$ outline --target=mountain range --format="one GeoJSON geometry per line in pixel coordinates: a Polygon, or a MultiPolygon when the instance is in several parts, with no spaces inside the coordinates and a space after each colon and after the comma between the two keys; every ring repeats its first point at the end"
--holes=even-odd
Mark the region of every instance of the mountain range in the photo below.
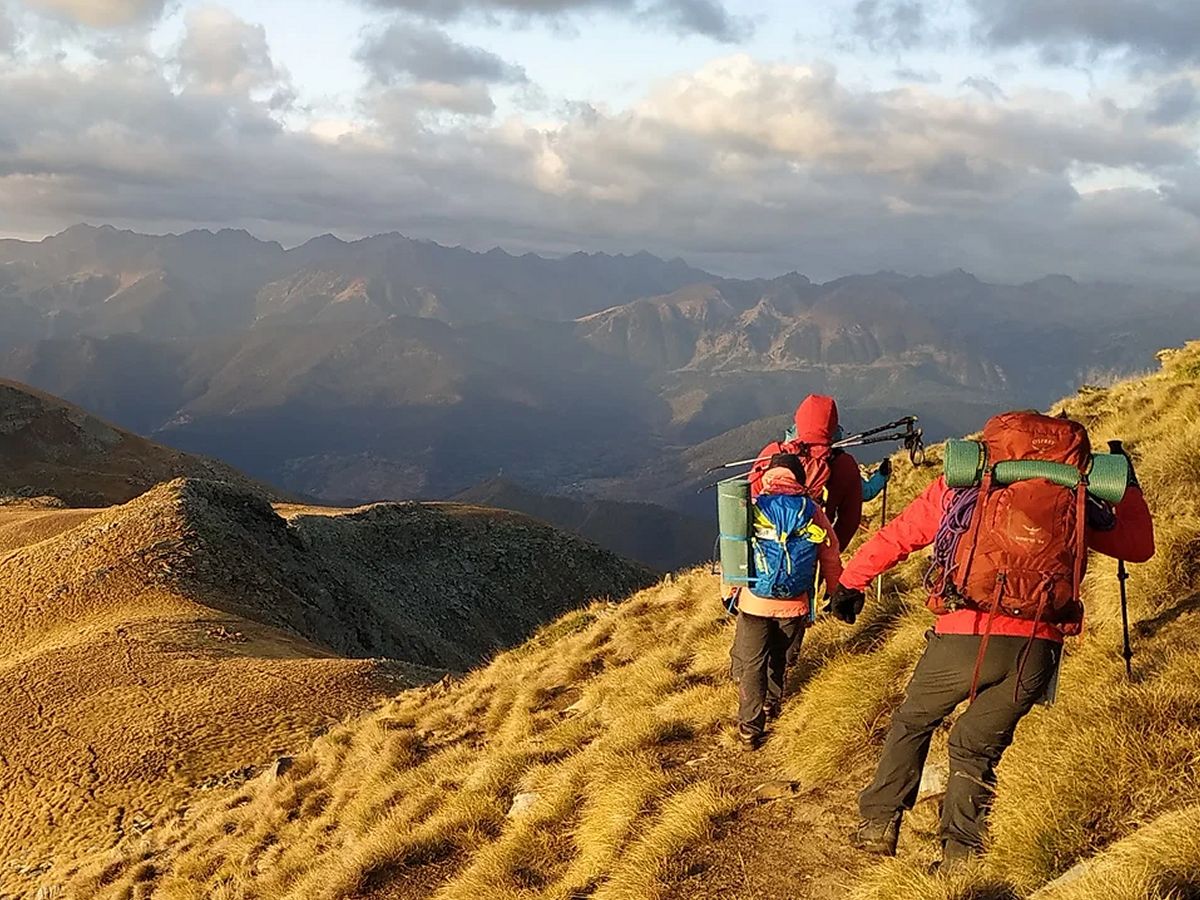
{"type": "Polygon", "coordinates": [[[973,430],[991,412],[1007,406],[1043,406],[1081,383],[1148,367],[1156,349],[1200,328],[1200,304],[1192,294],[1126,286],[1080,284],[1059,275],[1020,285],[989,285],[960,270],[933,278],[881,273],[816,284],[796,272],[771,279],[733,280],[648,255],[575,254],[559,259],[450,248],[389,234],[346,243],[328,234],[291,250],[235,230],[152,237],[105,227],[77,226],[41,242],[0,241],[0,372],[81,404],[120,425],[180,449],[225,459],[255,477],[331,503],[448,497],[502,474],[540,493],[642,499],[694,509],[696,447],[712,441],[736,457],[757,447],[735,445],[739,435],[759,436],[811,390],[837,395],[850,431],[908,412],[920,414],[932,438],[973,430]]]}

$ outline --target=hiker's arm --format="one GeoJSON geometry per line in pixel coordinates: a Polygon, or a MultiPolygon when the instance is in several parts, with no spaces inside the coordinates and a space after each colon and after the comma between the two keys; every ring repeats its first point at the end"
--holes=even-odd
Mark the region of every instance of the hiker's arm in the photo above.
{"type": "Polygon", "coordinates": [[[864,590],[875,577],[908,558],[910,554],[930,545],[934,540],[943,515],[948,489],[943,478],[939,477],[899,515],[863,545],[844,569],[841,580],[842,586],[856,590],[864,590]]]}
{"type": "Polygon", "coordinates": [[[839,584],[843,569],[837,537],[830,524],[828,518],[818,507],[813,517],[813,523],[826,532],[827,538],[818,548],[818,559],[821,576],[825,584],[826,596],[831,596],[839,584]]]}
{"type": "Polygon", "coordinates": [[[863,497],[863,485],[857,462],[848,454],[838,454],[833,461],[831,475],[830,494],[838,500],[836,508],[829,511],[834,521],[834,528],[840,547],[847,548],[855,536],[861,524],[863,497]]]}
{"type": "Polygon", "coordinates": [[[890,478],[891,468],[890,459],[885,458],[870,477],[863,479],[863,503],[871,502],[883,492],[890,478]]]}
{"type": "Polygon", "coordinates": [[[1152,558],[1155,552],[1155,542],[1152,516],[1139,486],[1129,486],[1124,497],[1115,509],[1116,525],[1108,531],[1088,530],[1088,544],[1091,549],[1108,556],[1134,563],[1143,563],[1152,558]]]}

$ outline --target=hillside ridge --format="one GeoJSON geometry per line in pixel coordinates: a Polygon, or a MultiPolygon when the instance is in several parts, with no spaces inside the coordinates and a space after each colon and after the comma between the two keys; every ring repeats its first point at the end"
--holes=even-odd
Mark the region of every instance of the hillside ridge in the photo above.
{"type": "MultiPolygon", "coordinates": [[[[884,594],[851,629],[823,618],[806,636],[787,703],[761,754],[737,754],[730,724],[734,690],[728,681],[730,623],[716,601],[716,582],[701,569],[670,578],[618,605],[598,604],[546,625],[532,640],[446,686],[410,691],[315,741],[283,779],[262,779],[214,796],[182,818],[109,852],[57,867],[40,880],[73,896],[117,897],[138,890],[169,898],[198,898],[219,890],[237,898],[593,898],[599,900],[805,896],[811,900],[1067,900],[1187,897],[1200,890],[1200,715],[1200,651],[1194,598],[1200,591],[1200,425],[1192,414],[1200,400],[1200,342],[1164,357],[1164,369],[1143,379],[1083,391],[1058,406],[1089,426],[1094,442],[1121,436],[1132,450],[1151,507],[1159,512],[1158,557],[1133,569],[1130,592],[1136,634],[1135,681],[1125,682],[1114,567],[1095,563],[1086,581],[1089,637],[1068,647],[1058,704],[1029,714],[1000,768],[988,853],[979,863],[949,875],[929,874],[937,809],[928,802],[914,812],[896,860],[879,862],[848,850],[845,831],[853,821],[853,793],[869,775],[886,723],[925,639],[924,561],[914,557],[885,579],[884,594]],[[1070,880],[1056,879],[1082,863],[1070,880]]],[[[914,469],[897,458],[892,500],[902,506],[937,474],[941,448],[933,447],[928,468],[914,469]]],[[[944,758],[946,733],[940,730],[930,760],[944,758]]]]}

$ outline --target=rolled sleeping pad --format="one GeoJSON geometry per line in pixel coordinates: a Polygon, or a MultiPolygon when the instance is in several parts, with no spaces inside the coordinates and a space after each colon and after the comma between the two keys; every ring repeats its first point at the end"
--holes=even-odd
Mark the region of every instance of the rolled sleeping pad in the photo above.
{"type": "MultiPolygon", "coordinates": [[[[1013,460],[997,463],[993,470],[993,480],[1000,484],[1010,484],[1020,481],[1041,478],[1072,489],[1077,486],[1082,476],[1078,469],[1067,464],[1038,460],[1013,460]]],[[[1124,496],[1129,482],[1129,466],[1127,458],[1118,454],[1093,454],[1087,476],[1088,494],[1111,503],[1118,503],[1124,496]]],[[[987,464],[986,455],[983,445],[974,441],[947,441],[945,457],[945,477],[949,487],[967,487],[979,483],[987,464]]]]}
{"type": "Polygon", "coordinates": [[[720,481],[717,486],[718,521],[719,529],[719,554],[723,583],[745,587],[753,585],[750,538],[752,511],[749,480],[739,477],[720,481]]]}

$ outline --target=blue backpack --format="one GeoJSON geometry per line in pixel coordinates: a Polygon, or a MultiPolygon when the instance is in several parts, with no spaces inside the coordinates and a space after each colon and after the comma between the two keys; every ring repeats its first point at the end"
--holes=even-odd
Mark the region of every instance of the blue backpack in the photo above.
{"type": "Polygon", "coordinates": [[[828,538],[827,532],[813,522],[817,507],[815,501],[803,495],[782,495],[762,494],[755,500],[751,543],[755,568],[752,592],[757,596],[774,599],[788,599],[807,595],[812,601],[816,579],[819,548],[828,538]]]}

